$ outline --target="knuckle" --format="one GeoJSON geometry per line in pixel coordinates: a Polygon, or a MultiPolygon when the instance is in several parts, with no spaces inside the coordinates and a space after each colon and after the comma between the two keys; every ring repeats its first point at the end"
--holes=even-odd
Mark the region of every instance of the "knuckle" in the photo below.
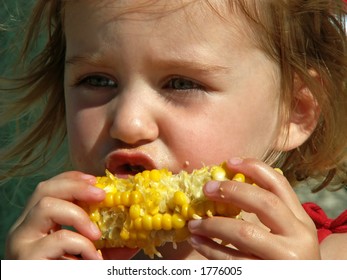
{"type": "Polygon", "coordinates": [[[36,192],[42,193],[45,189],[48,183],[48,181],[42,181],[39,183],[38,184],[36,188],[36,192]]]}
{"type": "Polygon", "coordinates": [[[281,186],[289,185],[289,183],[286,177],[276,172],[276,180],[279,182],[277,183],[280,187],[281,186]]]}
{"type": "Polygon", "coordinates": [[[249,240],[253,239],[257,236],[257,232],[255,226],[253,224],[249,224],[245,223],[240,227],[239,231],[239,235],[241,239],[245,240],[249,240]]]}
{"type": "Polygon", "coordinates": [[[53,199],[54,198],[48,197],[44,197],[42,198],[41,198],[37,204],[37,207],[41,210],[49,209],[53,207],[54,204],[53,199]]]}
{"type": "Polygon", "coordinates": [[[264,198],[262,205],[263,203],[263,209],[266,211],[270,210],[268,209],[273,209],[275,210],[279,208],[281,203],[281,202],[280,198],[275,195],[271,193],[269,193],[265,200],[264,198]]]}
{"type": "Polygon", "coordinates": [[[69,236],[70,235],[68,230],[64,229],[62,229],[60,230],[55,232],[54,234],[54,238],[59,242],[66,240],[69,236]]]}

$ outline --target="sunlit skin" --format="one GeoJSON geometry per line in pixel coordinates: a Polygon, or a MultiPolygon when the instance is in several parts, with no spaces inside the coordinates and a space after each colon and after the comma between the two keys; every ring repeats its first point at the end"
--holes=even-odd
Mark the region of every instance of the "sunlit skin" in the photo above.
{"type": "MultiPolygon", "coordinates": [[[[284,151],[298,147],[309,137],[316,124],[313,112],[317,110],[304,85],[299,82],[294,85],[297,107],[285,125],[280,118],[280,81],[279,66],[258,47],[243,17],[220,6],[221,11],[226,11],[224,19],[203,4],[191,4],[179,9],[176,5],[192,1],[156,1],[151,6],[141,7],[141,12],[135,9],[142,1],[99,1],[66,1],[64,13],[66,40],[65,77],[64,81],[67,129],[71,161],[76,171],[63,173],[39,184],[22,215],[13,227],[7,254],[8,258],[31,259],[54,259],[74,254],[84,259],[127,259],[134,256],[138,250],[120,249],[103,250],[101,258],[91,240],[97,240],[101,234],[83,210],[75,204],[76,200],[91,203],[102,201],[105,196],[103,191],[94,187],[96,175],[104,175],[105,167],[118,176],[126,176],[143,169],[168,168],[174,173],[226,161],[227,168],[244,174],[254,180],[259,187],[244,183],[227,181],[221,183],[211,182],[204,186],[204,193],[209,199],[235,204],[251,214],[243,213],[244,220],[216,217],[188,222],[191,236],[188,241],[180,243],[177,250],[172,249],[172,243],[159,250],[165,259],[315,259],[335,256],[320,252],[314,224],[304,210],[288,181],[264,161],[267,153],[273,150],[284,151]],[[73,226],[77,232],[61,229],[61,225],[73,226]],[[223,244],[215,243],[214,239],[223,240],[223,244]],[[288,135],[284,133],[284,125],[288,128],[288,135]]],[[[332,234],[322,248],[327,251],[335,252],[336,243],[332,234]]],[[[135,258],[145,258],[140,252],[135,258]]]]}
{"type": "MultiPolygon", "coordinates": [[[[118,153],[126,163],[128,154],[149,158],[155,168],[167,167],[175,173],[184,168],[199,168],[203,164],[217,164],[230,157],[244,157],[261,158],[275,142],[278,124],[279,88],[278,66],[267,58],[263,52],[256,48],[253,41],[241,31],[243,26],[238,20],[223,21],[211,12],[206,15],[201,6],[193,5],[162,17],[134,13],[117,20],[117,13],[123,10],[110,0],[108,5],[99,8],[97,13],[94,6],[79,2],[67,5],[66,26],[67,47],[65,81],[65,95],[67,106],[67,121],[72,161],[77,169],[93,174],[103,174],[106,160],[111,153],[118,153]],[[101,87],[101,81],[109,85],[101,87]]],[[[179,258],[187,254],[181,248],[179,258]]]]}
{"type": "Polygon", "coordinates": [[[188,18],[184,10],[179,10],[162,18],[154,15],[133,14],[117,21],[117,10],[110,5],[95,12],[95,6],[79,2],[67,4],[66,21],[67,50],[66,59],[65,86],[68,130],[73,162],[78,169],[93,174],[103,174],[107,156],[112,152],[137,153],[149,158],[157,168],[167,167],[174,172],[180,171],[188,160],[190,169],[199,167],[203,164],[218,163],[231,156],[237,156],[261,158],[275,141],[279,92],[277,66],[260,51],[254,47],[249,39],[240,33],[236,24],[223,22],[211,12],[206,19],[198,5],[189,7],[187,12],[193,16],[188,18]],[[92,86],[89,77],[96,77],[112,85],[104,87],[92,86]]]}

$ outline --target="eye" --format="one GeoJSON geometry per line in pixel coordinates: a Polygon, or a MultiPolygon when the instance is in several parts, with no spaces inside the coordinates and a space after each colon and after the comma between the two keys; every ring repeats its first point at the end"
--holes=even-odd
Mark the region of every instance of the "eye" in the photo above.
{"type": "Polygon", "coordinates": [[[92,75],[84,78],[79,81],[78,85],[82,85],[82,84],[90,87],[99,88],[117,88],[118,86],[117,82],[105,76],[99,75],[92,75]]]}
{"type": "Polygon", "coordinates": [[[188,90],[193,90],[198,89],[203,90],[204,88],[203,86],[191,80],[184,78],[177,77],[169,80],[166,84],[164,88],[170,89],[173,90],[183,90],[181,91],[188,90]]]}

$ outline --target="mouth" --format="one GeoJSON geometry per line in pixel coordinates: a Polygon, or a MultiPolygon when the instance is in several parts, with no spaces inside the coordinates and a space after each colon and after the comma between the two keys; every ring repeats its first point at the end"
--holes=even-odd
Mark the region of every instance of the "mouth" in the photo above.
{"type": "Polygon", "coordinates": [[[136,175],[135,174],[142,172],[147,169],[145,167],[140,165],[125,164],[120,166],[119,166],[116,171],[117,174],[136,175]]]}
{"type": "Polygon", "coordinates": [[[156,168],[156,166],[150,157],[145,154],[136,152],[114,152],[109,155],[106,160],[106,164],[105,165],[106,169],[116,176],[125,178],[129,176],[132,176],[145,170],[151,170],[156,168]]]}

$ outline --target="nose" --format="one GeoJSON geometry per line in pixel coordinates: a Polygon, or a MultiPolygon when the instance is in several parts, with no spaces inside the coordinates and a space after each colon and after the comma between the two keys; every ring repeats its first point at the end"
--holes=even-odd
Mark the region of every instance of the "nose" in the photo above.
{"type": "Polygon", "coordinates": [[[159,133],[158,124],[156,120],[156,103],[151,101],[154,99],[147,94],[139,94],[127,92],[120,95],[115,100],[110,113],[110,117],[112,124],[110,128],[110,136],[115,139],[122,141],[124,143],[131,145],[139,145],[153,141],[158,137],[159,133]]]}

